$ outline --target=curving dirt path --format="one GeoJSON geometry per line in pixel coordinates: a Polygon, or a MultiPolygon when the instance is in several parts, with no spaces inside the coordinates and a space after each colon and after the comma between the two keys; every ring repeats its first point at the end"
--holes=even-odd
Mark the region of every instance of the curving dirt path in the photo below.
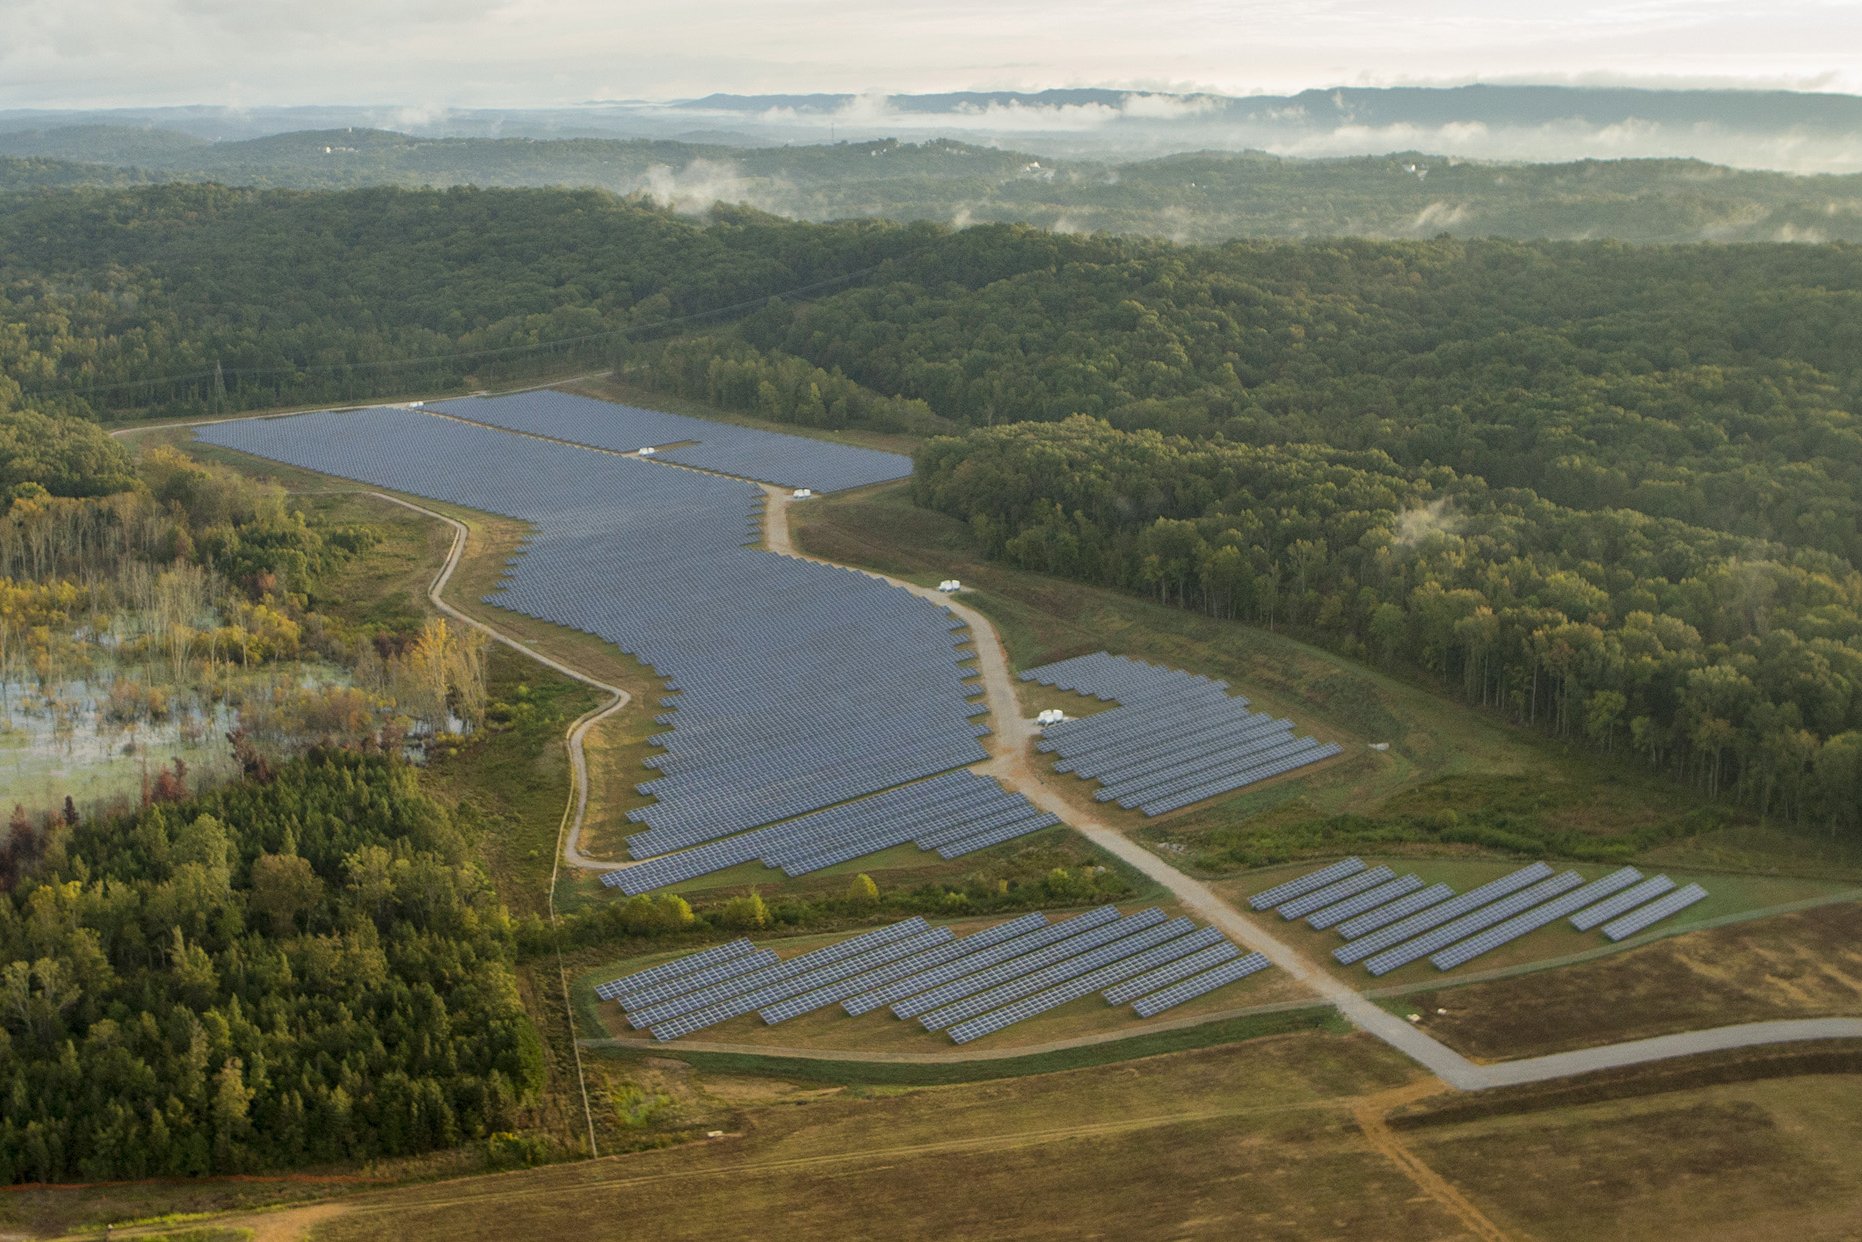
{"type": "MultiPolygon", "coordinates": [[[[576,719],[564,736],[572,768],[571,806],[565,812],[565,827],[559,835],[558,863],[565,861],[577,868],[610,870],[615,864],[589,858],[579,850],[580,837],[590,796],[584,738],[596,724],[628,705],[633,697],[623,689],[608,684],[537,651],[512,636],[455,608],[442,595],[466,548],[469,529],[453,517],[386,492],[372,490],[366,494],[446,523],[454,534],[447,557],[428,588],[427,599],[437,610],[558,673],[608,694],[611,700],[576,719]]],[[[557,872],[553,871],[551,889],[552,904],[557,872]]]]}
{"type": "Polygon", "coordinates": [[[1508,1236],[1470,1200],[1405,1145],[1386,1121],[1390,1112],[1403,1105],[1424,1099],[1440,1090],[1440,1084],[1432,1080],[1424,1080],[1391,1091],[1361,1098],[1353,1104],[1352,1115],[1366,1141],[1421,1190],[1459,1220],[1479,1242],[1508,1242],[1508,1236]]]}

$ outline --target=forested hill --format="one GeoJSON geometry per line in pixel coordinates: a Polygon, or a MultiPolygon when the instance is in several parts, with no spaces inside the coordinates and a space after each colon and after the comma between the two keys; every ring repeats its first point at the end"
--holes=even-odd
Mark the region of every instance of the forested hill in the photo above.
{"type": "Polygon", "coordinates": [[[1107,231],[1204,243],[1246,237],[1416,237],[1611,238],[1640,242],[1862,240],[1862,176],[1799,175],[1728,168],[1689,159],[1589,159],[1552,163],[1468,160],[1418,152],[1326,159],[1281,158],[1258,151],[1203,150],[1140,158],[1053,153],[1038,135],[992,145],[937,139],[907,143],[891,139],[775,146],[731,145],[667,139],[426,137],[379,129],[310,130],[210,143],[177,131],[123,126],[77,125],[0,133],[0,190],[75,184],[121,185],[154,181],[211,181],[242,186],[329,189],[375,186],[590,187],[697,210],[722,200],[808,221],[870,216],[939,221],[1017,222],[1071,231],[1107,231]]]}
{"type": "Polygon", "coordinates": [[[790,225],[753,212],[720,210],[701,222],[592,191],[362,191],[328,194],[173,185],[130,191],[69,191],[0,198],[0,410],[10,401],[78,411],[178,414],[310,401],[356,399],[455,386],[467,379],[604,362],[623,331],[647,334],[720,322],[779,294],[827,291],[935,238],[934,230],[858,222],[829,227],[790,225]]]}

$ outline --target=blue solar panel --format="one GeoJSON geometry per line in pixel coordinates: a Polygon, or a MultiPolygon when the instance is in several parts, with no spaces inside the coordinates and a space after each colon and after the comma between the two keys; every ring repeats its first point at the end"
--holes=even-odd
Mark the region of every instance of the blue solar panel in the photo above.
{"type": "MultiPolygon", "coordinates": [[[[1086,996],[1107,986],[1143,973],[1155,966],[1180,959],[1221,939],[1211,927],[1185,935],[1177,935],[1163,943],[1083,973],[1076,973],[994,1011],[949,1025],[948,1033],[954,1042],[965,1043],[1086,996]]],[[[1153,930],[1162,933],[1170,925],[1153,930]]]]}
{"type": "Polygon", "coordinates": [[[1657,875],[1578,912],[1571,916],[1570,922],[1578,930],[1587,931],[1676,888],[1676,882],[1665,875],[1657,875]]]}
{"type": "Polygon", "coordinates": [[[929,1030],[938,1030],[1017,1000],[1049,986],[1070,980],[1188,934],[1195,926],[1186,918],[1179,918],[1143,927],[1128,927],[1123,934],[1107,943],[1034,971],[1009,978],[982,991],[947,1003],[920,1015],[919,1022],[929,1030]]]}
{"type": "Polygon", "coordinates": [[[731,959],[754,953],[754,947],[748,939],[740,938],[730,942],[685,955],[654,967],[612,980],[597,987],[596,994],[602,1000],[614,1000],[642,988],[650,987],[731,959]]]}
{"type": "Polygon", "coordinates": [[[1341,880],[1293,899],[1279,906],[1276,911],[1284,920],[1290,921],[1301,918],[1341,900],[1380,886],[1394,878],[1394,873],[1386,866],[1379,866],[1341,880]]]}
{"type": "MultiPolygon", "coordinates": [[[[1217,967],[1234,967],[1241,952],[1216,929],[1151,908],[1123,917],[1109,905],[1056,924],[1037,912],[987,927],[959,940],[948,927],[929,928],[919,916],[784,959],[742,940],[719,946],[610,982],[628,985],[624,1016],[637,1029],[648,1028],[657,1041],[674,1039],[756,1011],[770,1025],[840,1002],[851,1013],[865,1013],[898,994],[925,1028],[946,1029],[959,1044],[1098,991],[1114,1005],[1198,980],[1217,967]]],[[[1241,965],[1244,974],[1259,968],[1252,960],[1241,965]]]]}
{"type": "Polygon", "coordinates": [[[949,928],[936,928],[911,942],[914,946],[908,951],[891,954],[874,954],[871,961],[862,958],[861,965],[871,968],[846,973],[806,991],[759,1010],[759,1016],[768,1024],[772,1025],[835,1003],[875,983],[884,982],[949,959],[962,951],[962,946],[949,928]]]}
{"type": "Polygon", "coordinates": [[[1249,899],[1249,907],[1258,911],[1277,906],[1289,900],[1365,870],[1367,866],[1357,857],[1351,857],[1326,867],[1305,874],[1256,894],[1249,899]]]}
{"type": "Polygon", "coordinates": [[[512,431],[545,436],[617,452],[633,452],[652,445],[663,460],[790,487],[806,487],[822,493],[908,477],[913,466],[907,456],[823,440],[627,406],[549,389],[430,403],[428,407],[447,414],[512,431]]]}
{"type": "Polygon", "coordinates": [[[965,940],[975,951],[956,960],[865,992],[843,1001],[843,1007],[849,1014],[858,1015],[892,1002],[904,1001],[938,986],[957,981],[995,964],[1025,955],[1115,921],[1120,917],[1116,906],[1104,906],[1059,923],[1038,925],[988,944],[979,943],[980,933],[965,940]]]}
{"type": "Polygon", "coordinates": [[[627,1019],[636,1029],[660,1024],[744,996],[758,993],[775,984],[795,979],[821,968],[924,932],[928,929],[921,916],[904,922],[873,930],[829,946],[787,959],[750,974],[739,975],[675,997],[628,1010],[627,1019]]]}
{"type": "Polygon", "coordinates": [[[1451,969],[1558,920],[1573,912],[1634,883],[1642,876],[1634,867],[1624,867],[1613,873],[1512,917],[1432,955],[1430,961],[1440,970],[1451,969]]]}
{"type": "Polygon", "coordinates": [[[1364,962],[1370,974],[1380,976],[1456,942],[1583,884],[1579,873],[1567,871],[1537,883],[1374,955],[1364,962]]]}
{"type": "Polygon", "coordinates": [[[1140,1016],[1148,1018],[1265,969],[1271,964],[1261,953],[1251,953],[1245,956],[1220,965],[1137,1000],[1132,1007],[1140,1016]]]}
{"type": "Polygon", "coordinates": [[[1121,1005],[1241,955],[1241,950],[1224,940],[1104,989],[1103,998],[1110,1004],[1121,1005]]]}
{"type": "Polygon", "coordinates": [[[877,965],[913,953],[949,937],[948,929],[903,931],[903,924],[884,930],[891,934],[885,942],[866,944],[861,950],[767,983],[751,991],[736,993],[696,1010],[651,1024],[654,1039],[665,1041],[743,1015],[877,965]]]}
{"type": "Polygon", "coordinates": [[[1336,931],[1348,938],[1362,936],[1448,900],[1455,895],[1447,884],[1437,883],[1426,888],[1375,907],[1336,925],[1336,931]]]}
{"type": "Polygon", "coordinates": [[[1351,964],[1382,950],[1405,942],[1418,935],[1550,876],[1552,868],[1541,862],[1529,865],[1460,896],[1451,898],[1396,921],[1334,950],[1334,958],[1344,964],[1351,964]]]}
{"type": "Polygon", "coordinates": [[[900,1000],[890,1007],[899,1018],[912,1018],[1070,958],[1078,956],[1143,929],[1165,921],[1162,911],[1152,908],[1086,929],[1025,954],[1009,958],[900,1000]]]}
{"type": "Polygon", "coordinates": [[[1682,910],[1706,898],[1708,894],[1699,884],[1691,883],[1663,896],[1643,907],[1603,925],[1603,934],[1612,941],[1623,940],[1682,910]]]}
{"type": "Polygon", "coordinates": [[[1224,694],[1225,684],[1176,670],[1099,652],[1024,671],[1023,679],[1119,703],[1115,709],[1046,727],[1038,749],[1061,756],[1057,768],[1100,783],[1094,798],[1155,815],[1260,781],[1339,753],[1338,746],[1292,736],[1292,723],[1249,711],[1246,698],[1224,694]]]}
{"type": "Polygon", "coordinates": [[[734,957],[675,979],[663,980],[615,998],[625,1009],[638,1011],[648,1006],[700,991],[714,985],[775,966],[779,960],[776,954],[766,949],[734,957]]]}
{"type": "Polygon", "coordinates": [[[1309,926],[1321,930],[1332,926],[1348,918],[1386,905],[1396,899],[1421,889],[1424,883],[1417,875],[1409,874],[1386,882],[1368,890],[1316,909],[1307,916],[1309,926]]]}

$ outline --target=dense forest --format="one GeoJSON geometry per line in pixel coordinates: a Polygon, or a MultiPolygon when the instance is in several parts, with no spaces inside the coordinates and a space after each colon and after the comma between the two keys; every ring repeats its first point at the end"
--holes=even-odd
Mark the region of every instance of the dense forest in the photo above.
{"type": "Polygon", "coordinates": [[[153,806],[135,815],[60,825],[33,877],[0,896],[0,1181],[191,1175],[400,1155],[449,1146],[508,1127],[543,1080],[542,1048],[521,1007],[511,965],[509,920],[447,811],[418,790],[412,771],[379,754],[327,750],[196,800],[153,806]]]}
{"type": "Polygon", "coordinates": [[[0,410],[22,403],[46,410],[183,414],[446,388],[476,378],[603,364],[622,335],[674,331],[737,314],[775,295],[831,288],[924,241],[933,231],[859,222],[836,226],[793,226],[753,212],[722,211],[702,223],[595,192],[370,190],[336,195],[166,185],[136,191],[74,191],[0,197],[0,393],[0,410]]]}

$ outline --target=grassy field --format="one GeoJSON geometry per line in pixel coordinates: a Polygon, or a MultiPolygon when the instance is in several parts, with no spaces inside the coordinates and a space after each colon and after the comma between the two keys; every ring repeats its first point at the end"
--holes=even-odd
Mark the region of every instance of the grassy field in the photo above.
{"type": "Polygon", "coordinates": [[[1423,1016],[1426,1030],[1470,1056],[1493,1059],[1533,1055],[1707,1027],[1778,1018],[1862,1015],[1862,905],[1848,902],[1673,936],[1605,958],[1545,972],[1410,994],[1402,1003],[1423,1016]]]}
{"type": "Polygon", "coordinates": [[[1407,1064],[1364,1036],[1305,1032],[1100,1066],[933,1088],[788,1082],[735,1074],[728,1068],[645,1058],[633,1107],[720,1133],[712,1141],[501,1174],[380,1189],[357,1187],[300,1210],[195,1223],[196,1228],[261,1226],[264,1236],[340,1240],[613,1236],[617,1222],[650,1223],[653,1238],[708,1239],[753,1219],[780,1220],[785,1237],[1174,1238],[1211,1235],[1275,1239],[1452,1239],[1471,1232],[1433,1186],[1439,1183],[1510,1237],[1552,1240],[1660,1237],[1849,1239],[1862,1204],[1862,1170],[1847,1155],[1862,1138],[1862,1077],[1770,1066],[1779,1056],[1726,1058],[1709,1073],[1641,1069],[1580,1090],[1532,1088],[1490,1097],[1433,1096],[1399,1108],[1393,1138],[1407,1165],[1360,1125],[1365,1107],[1383,1109],[1427,1091],[1407,1064]]]}
{"type": "Polygon", "coordinates": [[[748,1219],[780,1220],[785,1237],[1150,1237],[1212,1232],[1267,1237],[1387,1236],[1392,1229],[1423,1237],[1452,1237],[1452,1221],[1370,1148],[1349,1121],[1348,1100],[1409,1081],[1406,1067],[1357,1037],[1306,1035],[1133,1062],[1113,1071],[1083,1070],[964,1086],[896,1091],[841,1090],[794,1103],[745,1108],[728,1138],[696,1147],[352,1199],[312,1234],[319,1239],[601,1235],[615,1219],[649,1221],[655,1238],[709,1238],[748,1219]]]}
{"type": "Polygon", "coordinates": [[[1853,1240],[1862,1217],[1862,1167],[1851,1156],[1862,1141],[1862,1075],[1802,1076],[1692,1088],[1640,1097],[1545,1109],[1402,1133],[1411,1150],[1483,1207],[1500,1227],[1546,1242],[1584,1242],[1598,1238],[1709,1238],[1724,1242],[1853,1240]]]}
{"type": "MultiPolygon", "coordinates": [[[[1451,853],[1495,853],[1491,841],[1528,842],[1549,857],[1647,856],[1665,863],[1782,874],[1862,876],[1862,850],[1811,835],[1770,830],[1627,763],[1578,751],[1457,702],[1414,680],[1379,670],[1286,635],[1153,604],[1137,597],[1009,568],[983,560],[963,523],[913,506],[903,485],[817,500],[795,511],[797,542],[810,553],[927,583],[955,575],[964,581],[968,600],[997,624],[1016,666],[1025,668],[1100,648],[1225,678],[1263,711],[1291,717],[1303,732],[1341,743],[1346,754],[1317,769],[1151,821],[1090,802],[1090,785],[1062,775],[1055,786],[1195,871],[1214,876],[1285,859],[1412,843],[1451,853]]],[[[1029,706],[1084,706],[1085,700],[1035,689],[1024,696],[1029,706]]]]}

